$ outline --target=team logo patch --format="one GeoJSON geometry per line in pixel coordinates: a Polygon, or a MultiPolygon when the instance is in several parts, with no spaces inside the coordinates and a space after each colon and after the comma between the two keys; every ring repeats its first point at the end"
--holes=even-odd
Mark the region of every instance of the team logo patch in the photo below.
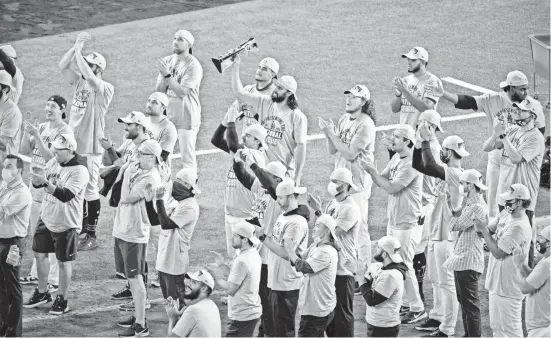
{"type": "Polygon", "coordinates": [[[282,119],[276,116],[268,116],[262,121],[262,125],[264,126],[267,131],[266,143],[273,146],[277,145],[282,138],[286,128],[285,124],[282,119]]]}

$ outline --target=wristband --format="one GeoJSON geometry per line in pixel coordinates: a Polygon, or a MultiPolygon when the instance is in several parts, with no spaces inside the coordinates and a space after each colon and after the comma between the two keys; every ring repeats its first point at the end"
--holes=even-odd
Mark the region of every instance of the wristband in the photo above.
{"type": "Polygon", "coordinates": [[[315,216],[318,217],[322,215],[322,212],[320,210],[316,210],[315,212],[315,216]]]}
{"type": "Polygon", "coordinates": [[[173,75],[172,74],[168,74],[164,76],[165,79],[169,78],[173,75]]]}
{"type": "Polygon", "coordinates": [[[504,139],[506,135],[507,134],[501,134],[500,136],[499,134],[499,139],[504,139]]]}
{"type": "Polygon", "coordinates": [[[262,242],[264,242],[266,238],[266,235],[263,235],[259,237],[259,240],[262,242]]]}

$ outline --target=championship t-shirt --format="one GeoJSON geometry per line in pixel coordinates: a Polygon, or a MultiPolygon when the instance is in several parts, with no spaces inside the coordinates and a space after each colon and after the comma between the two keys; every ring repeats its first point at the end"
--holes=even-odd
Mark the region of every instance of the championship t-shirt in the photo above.
{"type": "Polygon", "coordinates": [[[238,321],[249,321],[260,317],[262,313],[262,307],[259,292],[259,287],[261,271],[261,260],[258,251],[252,247],[251,249],[240,251],[233,261],[228,278],[228,282],[239,285],[237,292],[232,296],[228,296],[228,319],[238,321]]]}
{"type": "Polygon", "coordinates": [[[177,140],[177,130],[173,123],[166,117],[163,117],[162,120],[157,123],[151,122],[149,126],[148,131],[149,138],[157,141],[160,145],[163,150],[173,154],[175,145],[177,140]]]}
{"type": "MultiPolygon", "coordinates": [[[[228,110],[235,110],[239,113],[238,116],[239,116],[237,120],[243,122],[242,135],[244,135],[245,128],[251,125],[259,123],[259,114],[255,111],[254,107],[246,104],[236,99],[233,103],[228,110]]],[[[244,90],[251,93],[260,95],[264,95],[270,97],[276,86],[272,83],[266,87],[259,90],[257,85],[252,85],[254,84],[244,86],[244,90]]]]}
{"type": "Polygon", "coordinates": [[[433,241],[452,240],[457,239],[457,232],[451,232],[451,225],[452,211],[458,211],[461,207],[463,200],[463,187],[459,177],[463,169],[461,168],[453,168],[443,164],[445,171],[445,180],[436,179],[436,185],[435,189],[437,196],[435,205],[429,226],[429,239],[433,241]]]}
{"type": "Polygon", "coordinates": [[[122,166],[123,164],[128,163],[133,161],[137,161],[137,156],[138,148],[141,143],[147,139],[140,140],[138,144],[135,143],[135,140],[125,139],[121,145],[116,151],[121,156],[113,164],[117,166],[122,166]]]}
{"type": "Polygon", "coordinates": [[[536,289],[535,291],[526,297],[525,318],[527,331],[550,326],[551,300],[550,271],[550,257],[545,257],[540,260],[526,279],[526,282],[536,289]]]}
{"type": "Polygon", "coordinates": [[[221,337],[221,323],[219,310],[215,303],[210,298],[206,298],[198,302],[187,307],[173,329],[172,332],[180,337],[221,337]]]}
{"type": "Polygon", "coordinates": [[[99,79],[100,85],[97,91],[78,73],[78,79],[72,84],[73,97],[73,101],[70,107],[69,125],[73,131],[78,145],[78,152],[81,154],[103,154],[103,149],[99,142],[99,138],[104,138],[105,122],[105,115],[112,100],[114,93],[114,86],[106,81],[99,79]]]}
{"type": "Polygon", "coordinates": [[[393,327],[400,324],[400,308],[404,291],[404,279],[402,273],[395,269],[390,269],[388,270],[380,270],[380,272],[374,280],[372,285],[372,289],[388,299],[378,305],[366,307],[366,322],[373,326],[382,327],[393,327]]]}
{"type": "MultiPolygon", "coordinates": [[[[415,97],[421,100],[427,98],[435,102],[435,105],[439,102],[439,97],[430,94],[427,89],[432,86],[437,85],[435,84],[441,80],[430,72],[427,72],[419,77],[411,74],[402,79],[405,81],[407,90],[415,97]]],[[[408,124],[415,129],[421,112],[416,109],[406,98],[403,94],[401,98],[400,120],[400,124],[408,124]]]]}

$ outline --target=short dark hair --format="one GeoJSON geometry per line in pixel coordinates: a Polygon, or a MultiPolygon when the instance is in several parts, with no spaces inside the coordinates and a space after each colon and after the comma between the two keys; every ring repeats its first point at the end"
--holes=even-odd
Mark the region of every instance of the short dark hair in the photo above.
{"type": "Polygon", "coordinates": [[[288,97],[287,102],[287,104],[289,108],[293,110],[298,108],[298,103],[295,95],[293,94],[292,94],[288,97]]]}
{"type": "Polygon", "coordinates": [[[524,199],[526,200],[521,200],[522,202],[522,207],[526,209],[530,206],[531,202],[531,199],[524,199]]]}
{"type": "Polygon", "coordinates": [[[476,192],[479,193],[481,192],[481,190],[478,186],[474,185],[475,189],[476,192]]]}
{"type": "Polygon", "coordinates": [[[6,87],[8,90],[8,94],[11,90],[11,87],[7,86],[3,84],[0,84],[0,90],[3,91],[6,87]]]}
{"type": "Polygon", "coordinates": [[[24,169],[24,162],[22,158],[16,155],[12,154],[7,154],[5,159],[15,159],[16,161],[16,167],[19,169],[24,169]]]}
{"type": "Polygon", "coordinates": [[[213,289],[209,286],[205,284],[204,285],[206,288],[206,296],[209,297],[212,293],[213,289]]]}
{"type": "Polygon", "coordinates": [[[405,140],[409,140],[409,143],[407,145],[408,148],[413,148],[414,144],[414,142],[408,139],[403,139],[405,140]]]}

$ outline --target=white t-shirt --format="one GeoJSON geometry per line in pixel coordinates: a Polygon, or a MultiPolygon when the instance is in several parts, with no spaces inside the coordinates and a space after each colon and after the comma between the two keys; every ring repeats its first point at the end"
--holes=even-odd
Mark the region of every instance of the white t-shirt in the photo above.
{"type": "Polygon", "coordinates": [[[186,308],[184,312],[173,329],[172,332],[180,337],[221,337],[221,323],[219,310],[215,303],[210,298],[206,298],[186,308]]]}
{"type": "Polygon", "coordinates": [[[177,130],[173,123],[165,116],[160,122],[156,123],[151,122],[149,126],[148,131],[149,138],[157,141],[161,146],[162,150],[166,151],[170,153],[174,153],[174,149],[177,139],[177,130]]]}
{"type": "Polygon", "coordinates": [[[171,197],[169,197],[165,207],[167,215],[179,227],[176,229],[162,229],[159,235],[158,247],[156,265],[156,270],[173,275],[180,275],[188,272],[189,260],[188,251],[189,253],[191,239],[200,213],[199,206],[194,196],[190,197],[178,202],[171,197]]]}
{"type": "MultiPolygon", "coordinates": [[[[259,124],[259,114],[255,111],[254,107],[243,103],[236,99],[233,103],[227,110],[236,110],[239,114],[238,121],[243,121],[242,132],[243,136],[246,127],[254,124],[259,124]]],[[[265,96],[270,97],[276,86],[272,83],[261,90],[258,89],[256,84],[252,84],[244,86],[244,90],[251,93],[265,96]]]]}
{"type": "Polygon", "coordinates": [[[527,295],[526,299],[525,318],[527,331],[539,328],[550,326],[551,300],[550,271],[550,257],[546,257],[541,259],[534,269],[526,279],[526,282],[536,289],[532,294],[527,295]]]}
{"type": "MultiPolygon", "coordinates": [[[[413,73],[403,78],[403,79],[409,92],[415,97],[421,100],[428,98],[435,102],[435,106],[438,102],[440,97],[428,94],[427,87],[434,86],[440,79],[431,73],[427,72],[420,77],[416,77],[413,73]]],[[[401,98],[400,120],[400,124],[408,124],[415,129],[421,112],[416,109],[406,98],[403,94],[401,98]]]]}
{"type": "Polygon", "coordinates": [[[372,289],[388,299],[378,305],[366,307],[366,321],[371,325],[379,327],[393,327],[400,324],[400,310],[404,289],[404,277],[402,273],[395,269],[391,269],[387,270],[380,270],[380,272],[373,282],[372,289]]]}
{"type": "Polygon", "coordinates": [[[441,164],[445,169],[445,181],[437,177],[435,189],[437,194],[436,203],[430,218],[429,239],[433,241],[454,240],[457,238],[457,232],[451,232],[451,226],[452,210],[460,210],[463,200],[463,188],[459,176],[464,169],[448,167],[447,165],[441,164]]]}
{"type": "Polygon", "coordinates": [[[260,317],[262,313],[262,307],[259,292],[259,288],[261,269],[261,260],[258,251],[253,248],[244,251],[240,251],[233,261],[228,279],[229,282],[240,286],[234,295],[228,297],[228,316],[230,320],[241,321],[249,321],[260,317]]]}
{"type": "MultiPolygon", "coordinates": [[[[423,175],[423,191],[422,200],[423,206],[430,204],[434,204],[438,195],[436,188],[437,178],[427,175],[423,175]]],[[[436,136],[429,141],[431,152],[433,156],[437,163],[441,164],[440,160],[440,156],[441,146],[436,136]]]]}

